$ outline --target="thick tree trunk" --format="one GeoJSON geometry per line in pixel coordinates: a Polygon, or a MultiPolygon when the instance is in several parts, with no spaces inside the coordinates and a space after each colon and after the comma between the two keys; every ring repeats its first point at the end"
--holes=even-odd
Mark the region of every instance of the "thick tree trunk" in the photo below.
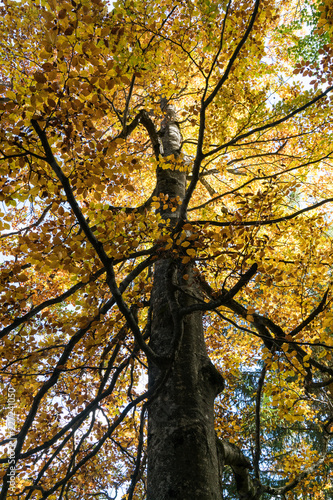
{"type": "MultiPolygon", "coordinates": [[[[183,334],[181,344],[165,384],[149,407],[148,440],[148,500],[195,500],[221,500],[221,468],[219,464],[214,427],[214,399],[223,387],[223,380],[208,359],[203,336],[202,317],[201,313],[195,313],[184,318],[182,325],[174,325],[168,301],[168,292],[171,288],[170,261],[166,260],[156,264],[153,300],[153,318],[151,346],[158,354],[168,355],[175,340],[175,335],[183,334]]],[[[193,300],[187,294],[196,291],[191,283],[185,287],[178,274],[178,282],[184,291],[176,292],[177,302],[183,306],[189,305],[193,300]]],[[[160,371],[152,365],[149,371],[150,384],[154,383],[160,371]]],[[[173,280],[176,281],[177,273],[173,272],[173,280]]]]}
{"type": "MultiPolygon", "coordinates": [[[[148,500],[221,500],[221,467],[219,463],[214,426],[214,399],[223,387],[223,380],[208,358],[204,340],[201,312],[196,312],[181,319],[177,317],[177,309],[193,303],[199,292],[190,265],[185,270],[180,261],[166,258],[159,261],[155,267],[152,299],[153,315],[150,345],[157,354],[167,356],[171,354],[173,346],[177,346],[175,356],[163,387],[149,405],[148,430],[148,500]],[[184,280],[182,276],[186,272],[190,279],[184,280]]],[[[179,196],[180,200],[184,198],[186,183],[186,173],[173,170],[157,170],[157,193],[168,194],[170,199],[179,196]]],[[[164,155],[177,154],[179,150],[180,133],[171,109],[169,107],[162,137],[164,155]]],[[[149,367],[149,384],[151,387],[161,374],[161,370],[152,364],[149,367]]],[[[177,211],[173,213],[163,213],[164,219],[178,216],[177,211]]]]}

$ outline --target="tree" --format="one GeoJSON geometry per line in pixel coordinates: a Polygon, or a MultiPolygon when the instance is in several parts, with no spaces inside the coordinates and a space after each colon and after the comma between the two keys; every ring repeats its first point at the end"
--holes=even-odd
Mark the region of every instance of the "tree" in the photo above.
{"type": "Polygon", "coordinates": [[[6,422],[1,428],[2,499],[146,498],[152,500],[289,498],[328,498],[332,491],[332,316],[332,164],[332,58],[330,6],[314,5],[311,16],[307,2],[240,1],[120,1],[111,7],[101,0],[7,2],[1,5],[1,183],[2,219],[1,335],[3,412],[6,422]],[[305,18],[311,29],[301,32],[305,18]],[[304,88],[304,77],[312,77],[304,88]]]}

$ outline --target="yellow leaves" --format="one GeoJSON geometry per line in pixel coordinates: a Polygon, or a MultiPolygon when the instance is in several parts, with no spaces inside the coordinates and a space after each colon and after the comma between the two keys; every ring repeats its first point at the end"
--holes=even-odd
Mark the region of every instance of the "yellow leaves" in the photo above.
{"type": "Polygon", "coordinates": [[[55,18],[55,16],[53,12],[47,10],[43,10],[41,14],[43,18],[47,21],[53,21],[55,18]]]}
{"type": "Polygon", "coordinates": [[[308,360],[312,357],[308,354],[304,356],[303,359],[303,365],[306,369],[307,368],[311,365],[308,362],[308,360]]]}
{"type": "Polygon", "coordinates": [[[332,331],[333,327],[333,313],[328,313],[324,319],[322,324],[324,328],[330,328],[332,331]]]}
{"type": "Polygon", "coordinates": [[[220,241],[221,239],[221,232],[213,232],[211,235],[212,240],[215,241],[220,241]]]}
{"type": "MultiPolygon", "coordinates": [[[[195,258],[198,262],[198,277],[204,277],[207,285],[218,293],[231,288],[252,263],[262,261],[256,278],[234,298],[248,312],[237,315],[224,308],[220,312],[243,328],[256,318],[256,312],[270,318],[286,331],[291,331],[314,308],[310,298],[317,295],[316,282],[324,283],[332,263],[331,248],[316,252],[324,240],[312,241],[310,253],[306,246],[315,229],[313,224],[303,242],[299,237],[304,225],[299,217],[296,223],[240,228],[239,221],[267,222],[272,214],[279,216],[296,205],[290,195],[276,201],[271,191],[282,192],[291,174],[279,174],[283,169],[294,168],[291,176],[298,176],[297,162],[316,158],[316,145],[312,142],[301,149],[292,138],[280,155],[271,155],[283,144],[282,137],[297,136],[296,122],[267,133],[259,143],[241,141],[217,158],[211,157],[202,172],[215,194],[198,185],[189,206],[188,220],[177,234],[173,233],[173,219],[165,220],[154,209],[175,213],[180,202],[158,193],[150,207],[128,214],[128,208],[141,206],[154,190],[156,166],[148,134],[141,123],[126,139],[113,140],[121,131],[128,92],[123,92],[135,70],[140,69],[128,107],[127,125],[134,119],[138,110],[145,108],[159,131],[160,113],[157,94],[167,91],[172,100],[183,87],[189,87],[185,97],[180,94],[176,101],[187,120],[181,125],[186,153],[194,157],[202,77],[192,77],[191,61],[185,62],[175,46],[171,53],[165,40],[162,52],[158,34],[147,56],[139,50],[138,39],[146,46],[144,22],[136,33],[142,10],[149,26],[159,27],[163,17],[157,12],[159,4],[150,4],[151,14],[137,1],[129,23],[125,9],[113,15],[96,16],[93,3],[85,0],[80,4],[50,0],[48,10],[39,9],[43,20],[56,26],[41,31],[38,41],[29,39],[34,51],[29,75],[14,73],[19,61],[13,66],[15,90],[2,92],[16,101],[17,87],[22,86],[22,108],[9,110],[13,137],[32,152],[32,162],[1,161],[8,166],[1,174],[4,180],[17,176],[7,197],[23,186],[29,200],[18,206],[12,230],[20,230],[39,218],[46,203],[52,203],[52,209],[38,227],[11,238],[8,244],[1,240],[1,250],[24,264],[33,263],[32,269],[17,269],[12,277],[11,295],[21,297],[7,306],[13,317],[25,314],[32,305],[59,295],[81,281],[85,285],[63,304],[54,305],[33,323],[35,333],[22,329],[22,336],[39,346],[44,342],[46,348],[42,364],[34,357],[28,373],[40,373],[55,366],[62,349],[51,346],[67,343],[66,339],[88,323],[94,312],[111,297],[103,274],[93,284],[89,281],[101,264],[68,206],[61,186],[48,164],[33,158],[42,154],[41,145],[33,131],[24,132],[33,112],[39,114],[56,158],[71,182],[80,207],[94,234],[110,258],[123,260],[114,266],[118,285],[145,257],[125,259],[136,251],[145,253],[152,248],[153,258],[179,260],[190,269],[195,258]],[[242,187],[241,177],[225,174],[229,166],[248,173],[250,184],[242,187]],[[191,209],[221,194],[231,213],[221,211],[220,198],[195,211],[191,209]],[[201,220],[230,222],[229,228],[190,223],[201,220]],[[72,22],[76,16],[79,24],[74,33],[72,22]],[[28,86],[18,78],[29,78],[28,86]],[[38,283],[38,294],[31,286],[38,283]],[[37,212],[33,219],[29,210],[37,212]],[[326,267],[316,267],[322,261],[326,267]],[[238,208],[239,218],[233,215],[238,208]]],[[[235,395],[243,382],[242,370],[255,373],[263,359],[267,360],[269,372],[265,381],[279,388],[262,411],[262,431],[266,447],[271,421],[278,418],[270,406],[281,405],[286,386],[300,373],[298,365],[309,363],[308,353],[302,360],[286,342],[274,355],[267,349],[262,350],[262,340],[210,315],[204,325],[208,352],[227,373],[228,382],[223,399],[237,417],[221,424],[223,432],[227,429],[238,444],[243,436],[247,409],[253,417],[253,409],[246,401],[242,410],[236,409],[235,395]]],[[[263,83],[254,76],[251,58],[242,64],[250,69],[237,82],[234,75],[208,111],[205,149],[251,128],[253,123],[268,123],[264,103],[270,91],[270,81],[266,74],[263,83]],[[259,95],[254,88],[263,85],[265,91],[259,95]]],[[[125,319],[114,309],[77,345],[54,393],[68,390],[70,403],[60,402],[68,414],[88,398],[84,385],[86,381],[91,393],[96,393],[100,382],[98,370],[103,349],[124,342],[118,366],[132,350],[131,333],[120,339],[117,335],[125,319]]],[[[139,304],[138,323],[143,332],[146,325],[154,271],[146,268],[123,295],[127,305],[139,304]]],[[[281,416],[291,423],[302,417],[294,397],[287,395],[281,416]]],[[[185,1],[163,27],[166,33],[178,21],[179,37],[186,24],[185,1]]],[[[126,373],[119,380],[117,397],[110,401],[110,414],[115,415],[116,405],[126,393],[126,373]]],[[[222,73],[231,45],[237,37],[228,40],[228,21],[218,74],[222,73]]],[[[216,26],[211,22],[211,39],[198,32],[199,47],[214,48],[216,26]]],[[[331,327],[332,318],[324,311],[313,328],[320,332],[331,327]]],[[[315,197],[303,168],[305,197],[315,197]]],[[[204,16],[200,15],[203,3],[198,1],[199,29],[204,32],[204,16]]],[[[169,159],[162,164],[167,168],[180,169],[182,165],[169,159]]],[[[332,187],[318,183],[318,199],[332,187]]],[[[39,420],[49,414],[46,394],[39,420]]],[[[314,339],[309,326],[298,340],[314,339]]],[[[188,27],[189,37],[182,39],[191,46],[194,22],[188,27]]],[[[192,272],[182,270],[184,284],[192,277],[192,272]]],[[[28,449],[35,447],[36,437],[32,431],[28,449]]],[[[105,350],[104,368],[113,352],[105,350]]],[[[314,359],[326,358],[325,348],[314,359]]],[[[134,375],[137,361],[133,358],[130,362],[134,375]]],[[[24,364],[19,362],[13,366],[18,373],[24,364]]],[[[295,392],[303,385],[300,381],[292,387],[295,392]]],[[[203,71],[210,58],[210,53],[202,63],[203,71]]],[[[229,16],[237,26],[241,18],[229,16]]],[[[51,431],[40,426],[40,434],[51,431]]],[[[315,222],[324,234],[321,221],[315,222]]],[[[39,377],[30,377],[36,385],[39,377]]],[[[125,438],[131,432],[125,427],[125,438]]],[[[305,116],[301,126],[307,127],[305,116]]],[[[96,465],[104,463],[96,458],[96,465]]]]}
{"type": "Polygon", "coordinates": [[[56,12],[57,11],[57,7],[58,5],[57,0],[47,0],[47,4],[49,5],[52,10],[56,12]]]}
{"type": "Polygon", "coordinates": [[[187,249],[186,252],[191,258],[194,258],[196,254],[196,251],[194,249],[190,248],[191,249],[187,249]]]}
{"type": "Polygon", "coordinates": [[[173,241],[172,238],[168,238],[167,241],[167,243],[165,247],[164,246],[165,250],[167,250],[171,249],[173,245],[173,241]]]}
{"type": "Polygon", "coordinates": [[[9,230],[10,228],[10,224],[2,221],[1,219],[0,221],[0,229],[3,230],[9,230]]]}
{"type": "Polygon", "coordinates": [[[190,262],[191,261],[191,257],[190,257],[186,256],[188,257],[183,257],[181,262],[183,263],[181,264],[186,264],[190,262]]]}
{"type": "Polygon", "coordinates": [[[114,140],[113,143],[117,145],[123,145],[125,141],[123,138],[118,138],[114,140]]]}
{"type": "Polygon", "coordinates": [[[160,203],[156,201],[151,204],[151,205],[153,209],[158,210],[160,207],[160,203]]]}
{"type": "Polygon", "coordinates": [[[324,32],[328,32],[330,33],[332,32],[333,20],[333,9],[332,2],[329,0],[322,0],[321,6],[320,4],[318,8],[318,9],[321,14],[317,24],[317,28],[316,32],[320,35],[324,33],[324,32]]]}
{"type": "Polygon", "coordinates": [[[16,95],[15,92],[11,91],[12,90],[7,90],[6,93],[7,98],[14,100],[16,99],[16,95]]]}

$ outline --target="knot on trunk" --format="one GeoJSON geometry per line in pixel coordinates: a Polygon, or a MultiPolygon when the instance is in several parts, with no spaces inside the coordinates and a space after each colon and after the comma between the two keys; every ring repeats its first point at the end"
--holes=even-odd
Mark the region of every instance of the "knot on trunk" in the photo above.
{"type": "Polygon", "coordinates": [[[209,386],[209,387],[213,389],[214,395],[215,398],[220,392],[222,392],[225,386],[224,379],[220,372],[219,372],[211,361],[210,361],[202,367],[202,374],[205,381],[209,386]]]}

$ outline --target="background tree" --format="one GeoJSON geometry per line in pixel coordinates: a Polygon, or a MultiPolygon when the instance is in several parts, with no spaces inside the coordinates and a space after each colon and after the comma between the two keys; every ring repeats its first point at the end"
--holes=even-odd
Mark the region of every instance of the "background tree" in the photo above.
{"type": "Polygon", "coordinates": [[[329,498],[331,494],[332,364],[332,195],[331,23],[329,3],[309,8],[307,2],[237,1],[118,2],[112,8],[100,0],[43,1],[35,2],[3,2],[1,9],[1,164],[1,305],[1,380],[3,397],[1,439],[3,450],[1,499],[145,498],[149,500],[247,498],[329,498]]]}

